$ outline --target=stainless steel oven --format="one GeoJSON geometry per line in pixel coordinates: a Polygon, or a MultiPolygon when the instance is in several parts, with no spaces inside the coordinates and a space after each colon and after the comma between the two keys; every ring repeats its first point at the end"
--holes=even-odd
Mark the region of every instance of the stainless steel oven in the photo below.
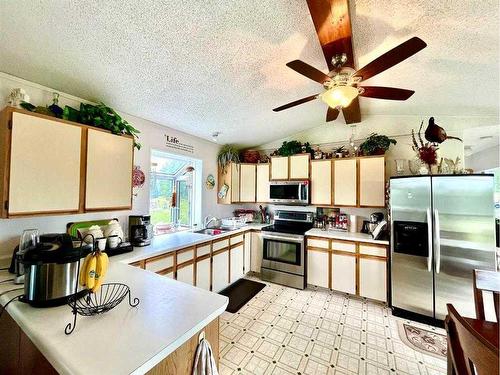
{"type": "Polygon", "coordinates": [[[271,234],[265,233],[262,235],[263,241],[263,255],[262,266],[300,275],[304,275],[304,236],[300,235],[275,233],[271,234]]]}
{"type": "Polygon", "coordinates": [[[270,201],[274,203],[288,204],[299,205],[305,205],[309,204],[309,183],[308,179],[303,181],[270,181],[270,201]]]}
{"type": "Polygon", "coordinates": [[[278,211],[275,215],[275,225],[262,228],[263,248],[263,257],[261,269],[261,276],[263,280],[269,281],[301,289],[305,289],[306,283],[305,232],[312,227],[312,222],[313,214],[308,212],[278,211]]]}

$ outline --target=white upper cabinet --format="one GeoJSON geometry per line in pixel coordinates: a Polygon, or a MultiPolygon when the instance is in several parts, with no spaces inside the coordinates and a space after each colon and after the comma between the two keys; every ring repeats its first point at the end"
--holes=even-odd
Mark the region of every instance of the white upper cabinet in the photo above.
{"type": "Polygon", "coordinates": [[[12,119],[8,211],[8,215],[38,214],[62,212],[78,212],[80,199],[80,184],[82,128],[58,121],[51,120],[36,116],[13,112],[12,119]]]}
{"type": "Polygon", "coordinates": [[[294,155],[289,157],[289,179],[299,179],[304,180],[309,179],[309,172],[310,154],[300,154],[294,155]]]}
{"type": "Polygon", "coordinates": [[[332,203],[332,160],[316,160],[311,162],[311,182],[310,186],[311,190],[311,205],[323,205],[330,206],[332,203]]]}
{"type": "Polygon", "coordinates": [[[271,157],[271,180],[287,180],[289,177],[289,158],[287,157],[281,157],[275,156],[277,157],[271,157]]]}
{"type": "Polygon", "coordinates": [[[269,174],[270,169],[269,164],[257,164],[256,169],[256,202],[264,203],[269,202],[270,198],[269,197],[269,174]]]}
{"type": "Polygon", "coordinates": [[[256,202],[256,164],[240,164],[240,191],[239,202],[256,202]]]}
{"type": "Polygon", "coordinates": [[[226,184],[228,188],[225,196],[221,198],[218,195],[217,203],[222,204],[230,204],[239,202],[240,198],[240,165],[236,163],[230,163],[223,171],[220,167],[218,170],[218,182],[217,180],[218,191],[220,191],[222,187],[226,184]]]}
{"type": "Polygon", "coordinates": [[[334,206],[357,206],[357,159],[339,159],[334,161],[334,206]]]}
{"type": "Polygon", "coordinates": [[[133,139],[130,137],[118,136],[105,132],[97,130],[89,129],[87,140],[87,160],[86,183],[85,206],[86,210],[115,209],[122,209],[131,208],[132,204],[132,179],[133,157],[133,139]]]}
{"type": "Polygon", "coordinates": [[[231,183],[229,193],[230,191],[231,201],[234,202],[239,202],[240,200],[240,165],[236,163],[231,163],[230,169],[231,169],[230,179],[231,183]]]}
{"type": "Polygon", "coordinates": [[[376,157],[359,158],[359,206],[380,207],[385,207],[385,158],[382,156],[376,157]]]}

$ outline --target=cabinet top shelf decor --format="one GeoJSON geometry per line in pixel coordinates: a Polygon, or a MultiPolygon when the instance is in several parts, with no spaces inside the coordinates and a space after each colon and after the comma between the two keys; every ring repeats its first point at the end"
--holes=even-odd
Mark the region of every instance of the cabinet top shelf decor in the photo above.
{"type": "Polygon", "coordinates": [[[25,216],[63,214],[73,214],[96,211],[132,209],[132,179],[134,148],[134,138],[129,135],[115,135],[106,130],[16,108],[6,107],[0,113],[0,192],[1,198],[0,217],[7,218],[25,216]],[[110,162],[120,160],[119,164],[110,169],[110,162]],[[106,140],[100,144],[96,142],[96,138],[106,140]]]}

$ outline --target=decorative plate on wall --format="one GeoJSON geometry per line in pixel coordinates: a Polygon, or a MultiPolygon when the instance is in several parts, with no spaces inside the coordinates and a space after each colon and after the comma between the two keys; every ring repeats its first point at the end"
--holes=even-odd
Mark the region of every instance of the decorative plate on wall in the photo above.
{"type": "Polygon", "coordinates": [[[207,189],[212,190],[215,186],[215,177],[211,174],[209,174],[206,179],[206,185],[207,189]]]}

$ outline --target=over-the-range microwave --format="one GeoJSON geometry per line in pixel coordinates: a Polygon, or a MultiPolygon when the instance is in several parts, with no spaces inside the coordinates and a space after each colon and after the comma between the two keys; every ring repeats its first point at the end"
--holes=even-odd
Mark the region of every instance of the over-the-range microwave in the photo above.
{"type": "Polygon", "coordinates": [[[301,181],[270,181],[270,200],[272,203],[276,203],[294,205],[309,205],[309,180],[303,180],[301,181]]]}

